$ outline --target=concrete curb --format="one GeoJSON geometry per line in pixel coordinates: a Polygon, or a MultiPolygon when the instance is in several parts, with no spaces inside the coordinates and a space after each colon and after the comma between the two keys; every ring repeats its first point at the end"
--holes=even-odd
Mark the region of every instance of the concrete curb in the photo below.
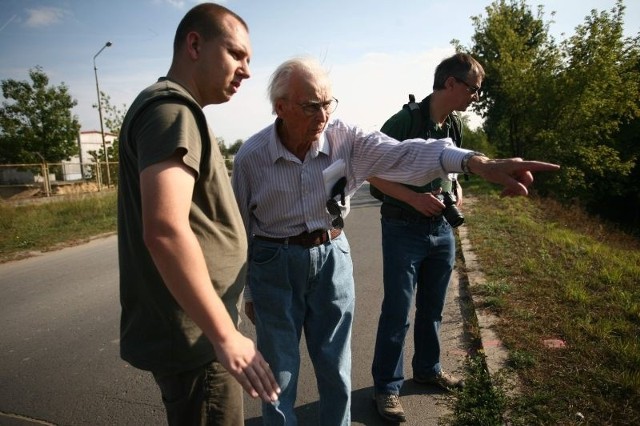
{"type": "Polygon", "coordinates": [[[517,374],[506,368],[509,355],[509,352],[502,342],[495,329],[495,324],[500,320],[497,316],[482,307],[483,299],[475,289],[486,283],[486,279],[482,271],[467,235],[467,230],[465,226],[460,226],[458,231],[464,267],[467,278],[469,293],[478,325],[480,338],[480,349],[485,355],[485,361],[488,372],[493,382],[499,375],[500,381],[500,386],[507,396],[515,396],[521,391],[517,374]]]}
{"type": "Polygon", "coordinates": [[[461,253],[463,260],[469,286],[469,291],[479,328],[481,349],[485,353],[487,367],[489,374],[493,377],[506,366],[508,356],[508,352],[501,341],[493,327],[499,318],[482,308],[481,304],[482,300],[473,290],[479,286],[485,284],[486,280],[481,270],[470,242],[467,236],[467,230],[465,226],[457,228],[461,247],[461,253]]]}

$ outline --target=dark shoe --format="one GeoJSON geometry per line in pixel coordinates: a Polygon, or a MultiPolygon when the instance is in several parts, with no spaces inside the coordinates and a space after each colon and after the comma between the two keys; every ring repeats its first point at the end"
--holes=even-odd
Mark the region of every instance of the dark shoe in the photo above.
{"type": "Polygon", "coordinates": [[[394,422],[405,422],[406,420],[405,414],[398,395],[392,394],[374,394],[374,399],[378,413],[385,419],[394,422]]]}
{"type": "Polygon", "coordinates": [[[461,378],[455,376],[444,371],[441,371],[438,375],[431,377],[427,378],[418,376],[414,376],[414,381],[419,384],[430,385],[435,385],[440,387],[445,390],[450,391],[457,389],[462,389],[464,386],[464,380],[461,378]]]}

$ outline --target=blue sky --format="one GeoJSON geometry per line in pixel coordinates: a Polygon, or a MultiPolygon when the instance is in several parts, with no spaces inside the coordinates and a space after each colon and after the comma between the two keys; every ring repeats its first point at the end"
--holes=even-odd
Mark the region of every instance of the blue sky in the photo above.
{"type": "MultiPolygon", "coordinates": [[[[205,108],[205,113],[215,134],[230,144],[239,139],[246,139],[273,121],[266,93],[268,78],[277,65],[294,55],[311,55],[320,59],[330,71],[335,95],[341,101],[335,115],[370,131],[376,129],[406,101],[408,92],[420,97],[431,91],[434,69],[438,62],[454,52],[450,41],[457,38],[464,45],[470,45],[473,28],[470,17],[484,14],[490,0],[375,0],[273,0],[228,0],[221,2],[244,18],[249,25],[253,49],[252,76],[229,103],[205,108]]],[[[130,105],[139,91],[167,72],[171,59],[173,38],[177,24],[188,9],[200,1],[186,0],[0,0],[0,79],[29,80],[28,71],[37,65],[41,65],[53,84],[65,83],[78,104],[73,111],[78,117],[83,130],[99,130],[98,112],[92,106],[97,100],[92,58],[110,40],[113,44],[96,58],[100,89],[109,95],[114,105],[130,105]]],[[[572,35],[592,9],[610,10],[616,0],[528,0],[533,10],[541,3],[546,21],[553,20],[550,29],[557,41],[565,38],[562,34],[572,35]]],[[[630,36],[640,33],[640,1],[625,0],[625,33],[630,36]]]]}

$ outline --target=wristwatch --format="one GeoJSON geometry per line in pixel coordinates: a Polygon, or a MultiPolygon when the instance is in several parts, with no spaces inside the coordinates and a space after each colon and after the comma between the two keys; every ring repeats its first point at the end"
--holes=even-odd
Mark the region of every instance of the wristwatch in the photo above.
{"type": "Polygon", "coordinates": [[[471,158],[475,156],[486,156],[483,153],[475,151],[471,151],[464,156],[461,162],[461,168],[464,174],[466,175],[471,174],[471,171],[469,170],[468,163],[471,158]]]}

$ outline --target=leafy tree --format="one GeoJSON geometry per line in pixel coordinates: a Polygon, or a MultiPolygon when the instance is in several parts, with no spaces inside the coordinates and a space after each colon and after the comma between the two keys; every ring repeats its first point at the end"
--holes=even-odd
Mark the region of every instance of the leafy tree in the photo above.
{"type": "Polygon", "coordinates": [[[41,161],[60,162],[78,153],[77,138],[80,127],[77,117],[72,114],[71,110],[78,103],[70,96],[67,86],[63,83],[56,87],[49,86],[49,78],[39,65],[29,71],[31,81],[3,80],[1,84],[4,100],[0,109],[0,163],[36,163],[41,161]]]}
{"type": "Polygon", "coordinates": [[[463,148],[473,150],[484,153],[490,157],[496,157],[495,147],[489,143],[487,136],[482,127],[479,127],[473,130],[469,127],[469,118],[462,114],[462,122],[463,148]]]}
{"type": "MultiPolygon", "coordinates": [[[[126,103],[119,107],[111,104],[111,97],[102,91],[100,93],[100,102],[102,109],[102,114],[104,121],[104,125],[107,131],[118,136],[111,145],[107,147],[107,154],[109,163],[117,163],[119,160],[119,135],[127,109],[126,103]]],[[[93,158],[95,162],[97,159],[104,160],[104,152],[102,148],[97,151],[90,151],[89,153],[93,158]]],[[[93,108],[98,108],[98,104],[92,104],[93,108]]]]}
{"type": "Polygon", "coordinates": [[[233,168],[233,162],[231,158],[235,155],[243,143],[241,139],[236,140],[236,141],[231,147],[227,147],[225,143],[224,138],[218,136],[217,141],[221,153],[225,160],[226,165],[228,170],[231,171],[233,168]]]}
{"type": "Polygon", "coordinates": [[[228,156],[232,156],[236,154],[238,154],[237,153],[243,144],[243,140],[239,139],[237,139],[235,143],[228,148],[227,153],[228,156]]]}
{"type": "Polygon", "coordinates": [[[225,143],[224,138],[220,137],[216,137],[216,140],[218,144],[219,149],[223,157],[226,157],[227,155],[227,150],[228,150],[225,143]]]}
{"type": "MultiPolygon", "coordinates": [[[[485,130],[490,141],[496,145],[497,151],[501,156],[526,156],[535,142],[535,126],[530,126],[544,114],[538,107],[546,104],[543,100],[545,93],[537,90],[546,81],[551,81],[550,77],[558,58],[552,39],[547,35],[548,25],[543,22],[543,11],[540,6],[536,16],[523,0],[513,1],[498,0],[486,8],[487,17],[477,16],[471,18],[475,28],[472,49],[468,52],[478,59],[485,69],[486,77],[483,83],[483,95],[473,108],[485,118],[485,130]]],[[[456,50],[465,50],[459,44],[456,50]]]]}
{"type": "MultiPolygon", "coordinates": [[[[563,97],[557,99],[555,108],[556,124],[551,130],[548,140],[557,141],[548,146],[547,150],[566,165],[558,176],[561,180],[568,196],[579,198],[587,204],[591,204],[605,194],[607,198],[624,193],[630,183],[624,178],[630,175],[639,154],[637,144],[630,144],[621,139],[621,127],[640,117],[640,64],[638,60],[640,49],[638,39],[624,39],[623,34],[623,22],[624,6],[620,0],[610,12],[592,10],[590,15],[585,18],[585,23],[576,29],[576,33],[562,44],[563,58],[563,68],[557,75],[563,97]]],[[[635,190],[640,190],[636,181],[635,190]]]]}
{"type": "MultiPolygon", "coordinates": [[[[536,187],[545,192],[554,192],[558,198],[577,201],[589,207],[609,206],[612,199],[636,200],[636,210],[640,210],[640,183],[636,164],[640,154],[637,141],[637,121],[640,116],[640,38],[623,38],[624,5],[621,0],[608,12],[592,10],[574,34],[558,45],[547,33],[549,24],[544,22],[542,7],[534,14],[524,1],[497,0],[486,8],[487,16],[472,17],[476,29],[472,47],[466,51],[481,60],[487,75],[482,87],[485,94],[475,109],[485,117],[484,130],[500,156],[522,156],[558,162],[563,166],[559,173],[539,175],[536,187]]],[[[465,50],[458,42],[457,50],[465,50]]]]}
{"type": "MultiPolygon", "coordinates": [[[[105,127],[110,133],[119,134],[128,108],[126,104],[123,104],[119,107],[112,105],[110,96],[101,91],[100,99],[101,103],[105,127]]],[[[97,103],[92,106],[97,109],[97,103]]]]}

